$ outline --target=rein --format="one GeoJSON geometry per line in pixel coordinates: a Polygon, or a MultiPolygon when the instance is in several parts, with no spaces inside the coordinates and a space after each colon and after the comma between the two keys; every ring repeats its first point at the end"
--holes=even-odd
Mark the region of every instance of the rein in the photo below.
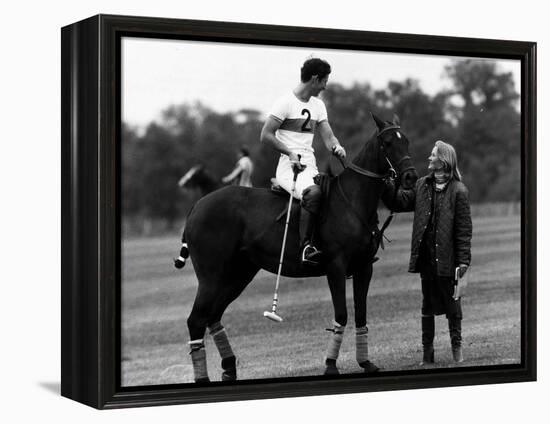
{"type": "MultiPolygon", "coordinates": [[[[356,210],[354,209],[351,201],[345,193],[341,185],[339,177],[335,179],[338,187],[338,190],[341,196],[349,207],[349,210],[351,210],[357,219],[358,219],[362,226],[366,228],[370,232],[372,236],[376,236],[376,233],[378,229],[376,223],[374,225],[370,224],[364,220],[362,216],[358,214],[356,210]]],[[[382,234],[380,234],[380,239],[382,238],[382,234]]]]}
{"type": "MultiPolygon", "coordinates": [[[[398,175],[393,165],[386,155],[386,160],[389,166],[388,173],[384,175],[376,173],[360,167],[352,163],[346,163],[342,158],[338,157],[341,164],[344,169],[349,169],[354,172],[374,179],[395,181],[397,179],[398,175]]],[[[339,179],[337,179],[337,184],[341,195],[352,211],[364,227],[366,227],[375,237],[377,228],[373,231],[373,226],[365,223],[362,217],[354,210],[351,202],[344,192],[339,179]]],[[[384,249],[384,237],[388,242],[392,242],[384,235],[384,231],[388,228],[396,212],[390,207],[390,214],[384,222],[379,232],[379,240],[381,248],[384,249]]],[[[396,125],[392,125],[383,129],[377,134],[377,138],[385,132],[394,129],[400,129],[400,126],[396,125]]],[[[410,156],[404,156],[398,163],[398,168],[401,163],[406,160],[410,160],[410,156]]],[[[397,196],[397,187],[395,187],[394,196],[392,203],[394,203],[397,196]]],[[[408,167],[402,172],[405,172],[413,167],[408,167]]]]}
{"type": "MultiPolygon", "coordinates": [[[[354,214],[359,221],[372,235],[376,237],[378,231],[378,235],[380,246],[383,250],[385,248],[383,239],[386,238],[387,242],[392,242],[384,234],[384,232],[390,224],[396,212],[390,209],[390,213],[384,222],[379,232],[376,222],[374,225],[370,224],[363,219],[356,211],[353,206],[351,201],[345,193],[341,185],[339,178],[336,178],[337,187],[338,187],[340,195],[349,206],[349,208],[354,214]]],[[[397,188],[394,191],[394,198],[392,202],[393,204],[397,196],[397,188]]],[[[388,177],[392,180],[394,178],[388,177]]]]}
{"type": "Polygon", "coordinates": [[[349,169],[359,174],[376,179],[384,179],[388,176],[380,174],[379,174],[362,168],[352,163],[346,164],[340,157],[339,159],[344,169],[349,169]]]}
{"type": "MultiPolygon", "coordinates": [[[[350,169],[358,174],[377,179],[385,179],[389,178],[393,180],[397,178],[397,173],[394,167],[388,157],[386,155],[386,160],[389,165],[388,173],[385,175],[379,174],[366,169],[360,167],[352,163],[346,163],[342,158],[338,157],[341,164],[344,169],[350,169]]],[[[395,129],[400,129],[401,127],[397,125],[391,125],[378,132],[377,137],[378,139],[384,132],[395,129]]],[[[399,161],[398,166],[405,160],[410,158],[409,156],[405,156],[399,161]]],[[[408,167],[404,172],[409,169],[408,167]]]]}

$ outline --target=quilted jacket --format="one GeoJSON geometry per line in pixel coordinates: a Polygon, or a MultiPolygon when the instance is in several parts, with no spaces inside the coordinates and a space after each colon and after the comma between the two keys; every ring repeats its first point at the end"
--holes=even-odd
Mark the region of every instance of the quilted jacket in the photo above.
{"type": "MultiPolygon", "coordinates": [[[[436,216],[435,231],[437,276],[454,276],[454,270],[460,264],[470,265],[471,259],[471,248],[472,226],[467,187],[461,182],[453,179],[447,185],[439,197],[440,201],[436,208],[438,212],[436,216]]],[[[418,272],[418,261],[421,243],[432,213],[432,200],[434,180],[433,174],[418,179],[414,189],[406,190],[399,188],[396,195],[392,196],[389,192],[394,190],[387,190],[384,197],[385,203],[397,212],[405,212],[414,211],[414,216],[411,245],[411,253],[409,267],[409,272],[418,272]]]]}

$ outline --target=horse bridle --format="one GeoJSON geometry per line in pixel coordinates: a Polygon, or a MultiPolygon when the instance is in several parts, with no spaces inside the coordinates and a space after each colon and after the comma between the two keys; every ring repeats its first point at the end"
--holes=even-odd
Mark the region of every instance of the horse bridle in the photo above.
{"type": "MultiPolygon", "coordinates": [[[[338,157],[344,169],[349,169],[359,174],[372,178],[383,180],[397,181],[394,187],[394,198],[392,202],[395,202],[398,186],[400,182],[399,176],[410,170],[414,170],[412,163],[411,157],[407,155],[401,158],[397,164],[397,170],[405,160],[409,160],[410,164],[398,174],[395,168],[388,157],[385,151],[383,142],[381,142],[380,137],[384,132],[391,130],[397,130],[401,128],[399,125],[391,125],[378,132],[377,136],[380,146],[380,150],[384,151],[385,158],[388,163],[389,167],[388,171],[386,175],[379,174],[360,167],[352,163],[346,164],[342,158],[338,157]]],[[[390,213],[383,224],[379,232],[379,238],[380,246],[384,249],[383,237],[390,242],[392,242],[383,234],[391,222],[395,214],[394,208],[390,208],[390,213]]],[[[352,204],[343,191],[343,190],[338,180],[338,186],[341,194],[346,202],[351,206],[352,204]]],[[[365,224],[361,216],[358,215],[352,207],[352,208],[361,223],[368,228],[369,226],[365,224]]],[[[373,236],[375,233],[373,230],[373,236]]]]}
{"type": "MultiPolygon", "coordinates": [[[[338,157],[344,169],[349,169],[359,174],[372,178],[383,180],[397,181],[399,182],[398,177],[408,171],[414,169],[410,156],[405,156],[401,158],[397,164],[397,170],[405,160],[410,161],[410,165],[398,173],[388,157],[384,148],[383,142],[380,143],[380,149],[384,151],[385,158],[389,166],[388,172],[384,175],[362,168],[355,164],[351,163],[345,163],[342,158],[338,157]]],[[[380,142],[380,136],[384,133],[390,130],[397,130],[401,128],[399,125],[391,125],[378,132],[377,138],[380,142]]]]}

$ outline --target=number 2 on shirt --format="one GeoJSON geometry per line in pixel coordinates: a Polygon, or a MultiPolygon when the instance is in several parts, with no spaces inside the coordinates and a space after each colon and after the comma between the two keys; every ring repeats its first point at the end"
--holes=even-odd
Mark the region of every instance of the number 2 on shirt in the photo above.
{"type": "Polygon", "coordinates": [[[309,110],[308,109],[304,109],[301,111],[301,115],[307,114],[307,118],[303,124],[301,128],[301,131],[304,132],[312,132],[312,130],[308,125],[311,119],[311,114],[309,110]]]}

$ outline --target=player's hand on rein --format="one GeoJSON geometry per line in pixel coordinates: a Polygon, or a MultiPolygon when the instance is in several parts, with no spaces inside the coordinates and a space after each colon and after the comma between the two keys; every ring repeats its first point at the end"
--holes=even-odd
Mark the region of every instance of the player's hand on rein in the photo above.
{"type": "Polygon", "coordinates": [[[468,265],[464,264],[460,264],[458,273],[459,278],[462,278],[468,269],[468,265]]]}
{"type": "Polygon", "coordinates": [[[333,146],[332,150],[332,154],[342,159],[344,159],[346,156],[346,152],[343,146],[342,146],[338,144],[338,145],[333,146]]]}

